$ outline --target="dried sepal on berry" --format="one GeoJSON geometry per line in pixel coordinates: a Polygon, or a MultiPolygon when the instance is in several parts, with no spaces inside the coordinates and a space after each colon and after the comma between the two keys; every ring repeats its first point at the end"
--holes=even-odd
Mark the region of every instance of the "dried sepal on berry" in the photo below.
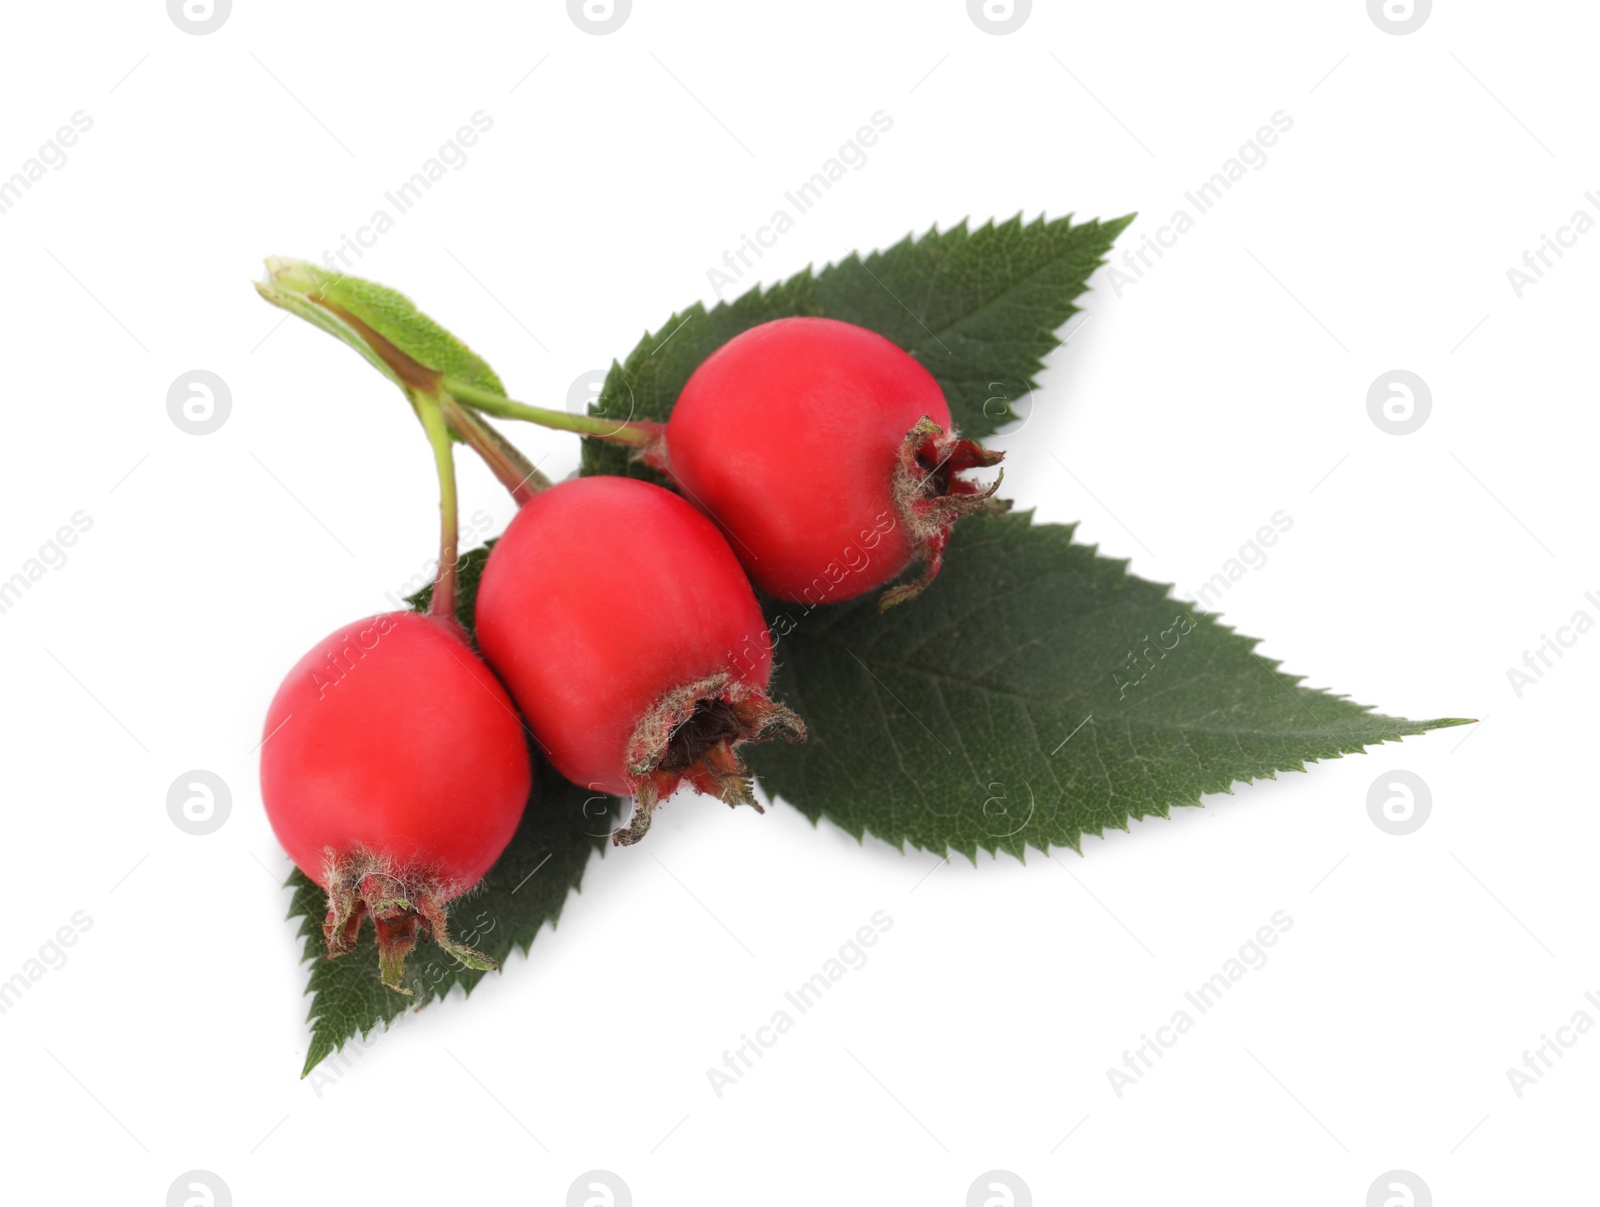
{"type": "Polygon", "coordinates": [[[961,476],[968,470],[995,467],[1003,458],[1004,452],[986,449],[952,430],[947,431],[925,416],[907,433],[896,462],[893,486],[894,503],[918,554],[916,577],[885,591],[878,601],[879,612],[916,597],[936,579],[952,528],[959,518],[972,514],[1000,514],[1010,509],[1012,501],[995,497],[1004,476],[1003,470],[986,488],[961,476]]]}
{"type": "Polygon", "coordinates": [[[656,806],[685,783],[734,807],[745,803],[763,812],[754,796],[748,773],[736,750],[743,744],[780,736],[791,742],[803,740],[807,730],[797,714],[728,674],[722,673],[672,690],[642,717],[627,745],[627,769],[632,782],[635,808],[629,824],[612,833],[615,845],[632,845],[648,831],[656,806]]]}
{"type": "Polygon", "coordinates": [[[323,928],[329,960],[348,953],[355,948],[363,919],[370,916],[374,925],[382,984],[408,996],[413,991],[404,984],[405,962],[421,938],[429,938],[459,962],[474,970],[491,971],[499,967],[493,959],[450,938],[445,903],[459,895],[459,887],[427,875],[397,869],[392,861],[366,850],[340,855],[329,848],[325,868],[329,904],[323,928]]]}

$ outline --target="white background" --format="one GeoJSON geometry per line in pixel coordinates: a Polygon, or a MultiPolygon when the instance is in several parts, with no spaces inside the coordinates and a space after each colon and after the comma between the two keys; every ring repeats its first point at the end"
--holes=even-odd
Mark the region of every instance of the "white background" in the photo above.
{"type": "MultiPolygon", "coordinates": [[[[214,1171],[240,1205],[366,1201],[560,1203],[581,1171],[614,1170],[639,1203],[961,1203],[983,1170],[1011,1170],[1041,1203],[1362,1204],[1379,1173],[1412,1170],[1440,1204],[1591,1201],[1600,1034],[1588,1033],[1519,1099],[1505,1073],[1600,993],[1591,922],[1599,825],[1587,762],[1600,636],[1586,635],[1519,698],[1506,670],[1593,601],[1594,318],[1600,234],[1588,233],[1519,299],[1506,272],[1600,188],[1592,128],[1592,5],[1443,2],[1413,35],[1380,31],[1359,0],[1215,5],[1043,3],[1005,37],[980,30],[959,0],[765,5],[640,1],[617,33],[587,34],[558,4],[238,3],[220,30],[195,37],[146,1],[7,8],[0,177],[19,169],[79,109],[94,127],[0,219],[7,388],[0,578],[17,571],[78,510],[94,525],[0,622],[5,684],[7,911],[0,980],[19,970],[79,910],[93,926],[0,1020],[7,1201],[160,1204],[182,1170],[214,1171]],[[1294,126],[1141,280],[1114,284],[1102,270],[1008,448],[1008,493],[1188,596],[1281,508],[1294,528],[1215,606],[1290,671],[1396,715],[1485,719],[1261,784],[1050,858],[938,862],[775,809],[762,816],[684,797],[664,811],[644,845],[596,860],[560,923],[473,998],[435,1004],[317,1083],[303,1081],[305,976],[255,778],[260,719],[281,675],[318,637],[385,602],[429,557],[436,505],[428,450],[398,395],[347,349],[262,304],[248,284],[266,253],[321,259],[480,109],[494,127],[360,262],[358,272],[402,288],[487,357],[519,398],[561,406],[570,383],[712,289],[706,272],[880,109],[894,128],[761,262],[765,281],[968,216],[1142,214],[1120,245],[1134,249],[1280,109],[1294,126]],[[719,1099],[705,1074],[879,909],[895,920],[870,957],[719,1099]],[[1119,1098],[1106,1075],[1280,909],[1294,925],[1243,981],[1119,1098]],[[226,825],[196,838],[168,821],[167,787],[193,767],[221,774],[234,798],[226,825]],[[1434,408],[1420,431],[1395,437],[1368,418],[1367,387],[1396,366],[1427,380],[1434,408]],[[222,375],[233,411],[215,434],[190,436],[167,417],[168,385],[195,367],[222,375]],[[1368,819],[1368,787],[1395,769],[1421,775],[1433,797],[1427,824],[1396,838],[1368,819]]],[[[576,465],[574,440],[520,426],[514,436],[557,477],[576,465]]],[[[512,509],[486,473],[465,469],[465,508],[503,526],[512,509]]]]}

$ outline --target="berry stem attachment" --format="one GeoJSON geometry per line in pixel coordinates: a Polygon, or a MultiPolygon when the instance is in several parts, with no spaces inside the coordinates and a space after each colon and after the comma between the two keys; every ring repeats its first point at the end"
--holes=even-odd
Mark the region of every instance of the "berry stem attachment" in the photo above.
{"type": "Polygon", "coordinates": [[[438,399],[416,393],[414,400],[417,413],[433,449],[440,490],[440,514],[441,520],[438,567],[429,610],[431,615],[454,621],[455,616],[457,567],[459,559],[458,501],[450,429],[438,399]]]}
{"type": "Polygon", "coordinates": [[[445,377],[442,382],[443,389],[461,403],[489,414],[530,422],[540,426],[574,433],[652,452],[662,440],[664,426],[647,421],[615,421],[600,416],[576,415],[563,411],[534,406],[510,400],[455,378],[445,377]]]}

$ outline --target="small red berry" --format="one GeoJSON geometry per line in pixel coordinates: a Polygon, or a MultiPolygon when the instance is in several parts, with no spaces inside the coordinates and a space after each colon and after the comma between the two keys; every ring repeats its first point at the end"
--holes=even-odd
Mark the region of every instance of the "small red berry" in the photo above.
{"type": "Polygon", "coordinates": [[[504,679],[542,749],[566,778],[594,790],[636,797],[632,823],[613,835],[619,845],[637,841],[648,828],[654,806],[685,782],[730,804],[756,804],[735,748],[781,731],[794,739],[805,732],[798,718],[765,696],[771,673],[771,646],[765,619],[737,559],[715,527],[680,497],[645,482],[619,477],[592,477],[562,482],[527,501],[491,551],[476,597],[476,633],[483,654],[504,679]]]}
{"type": "Polygon", "coordinates": [[[691,501],[716,520],[756,585],[780,599],[818,604],[842,602],[889,582],[920,559],[918,578],[886,592],[878,606],[887,607],[918,594],[937,574],[952,524],[963,513],[1004,508],[993,496],[960,476],[963,470],[995,464],[1002,457],[956,435],[941,387],[919,362],[880,334],[827,317],[794,317],[767,322],[735,336],[704,361],[685,384],[665,429],[665,452],[652,451],[691,501]]]}
{"type": "Polygon", "coordinates": [[[329,909],[324,926],[330,958],[353,949],[363,916],[373,916],[384,984],[403,992],[403,961],[422,933],[471,967],[492,969],[494,961],[449,939],[444,905],[479,882],[512,839],[528,799],[531,772],[524,730],[504,689],[451,620],[408,612],[376,615],[336,631],[299,661],[279,688],[268,711],[261,762],[262,796],[274,831],[296,865],[329,893],[329,909]]]}

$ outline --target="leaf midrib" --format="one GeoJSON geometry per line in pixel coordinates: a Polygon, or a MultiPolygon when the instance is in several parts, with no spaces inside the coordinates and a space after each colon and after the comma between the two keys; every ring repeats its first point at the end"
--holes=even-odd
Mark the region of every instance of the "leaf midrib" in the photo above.
{"type": "MultiPolygon", "coordinates": [[[[804,630],[797,630],[794,635],[847,652],[862,660],[924,676],[937,681],[961,684],[995,695],[1050,707],[1064,707],[1073,700],[1082,698],[1082,692],[1056,698],[1040,696],[940,670],[932,670],[922,665],[888,657],[871,650],[864,651],[839,640],[804,630]]],[[[1280,728],[1267,730],[1233,726],[1214,728],[1198,724],[1157,721],[1122,713],[1107,713],[1106,721],[1153,730],[1228,736],[1243,735],[1283,739],[1321,736],[1338,740],[1344,735],[1336,733],[1327,725],[1316,721],[1313,729],[1280,728]]],[[[1399,732],[1400,721],[1372,711],[1362,711],[1355,716],[1362,721],[1395,721],[1399,732]]],[[[1213,672],[1204,672],[1190,682],[1202,681],[1207,677],[1215,677],[1213,672]]],[[[1417,721],[1403,724],[1425,728],[1433,722],[1417,721]]],[[[1347,719],[1334,719],[1333,725],[1343,726],[1347,719]]],[[[1282,683],[1286,680],[1276,672],[1269,672],[1282,683]]],[[[1362,707],[1343,700],[1351,708],[1362,707]]],[[[1294,692],[1296,684],[1285,684],[1294,692]]]]}

